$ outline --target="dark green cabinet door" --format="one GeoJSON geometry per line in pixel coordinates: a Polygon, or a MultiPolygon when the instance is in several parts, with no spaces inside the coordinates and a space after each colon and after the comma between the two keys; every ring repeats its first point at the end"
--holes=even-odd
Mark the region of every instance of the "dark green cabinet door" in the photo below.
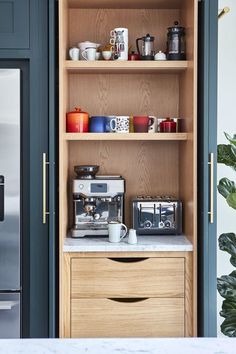
{"type": "Polygon", "coordinates": [[[217,295],[216,284],[217,273],[216,256],[217,243],[216,230],[216,192],[217,194],[216,179],[217,145],[217,60],[218,22],[218,0],[203,0],[199,2],[199,75],[198,86],[199,90],[198,99],[199,104],[198,111],[198,144],[199,148],[198,155],[198,162],[199,170],[198,179],[199,183],[198,188],[198,237],[199,241],[198,258],[198,272],[199,276],[198,293],[198,332],[199,336],[212,337],[216,337],[217,321],[217,312],[216,299],[217,295]]]}
{"type": "Polygon", "coordinates": [[[30,0],[0,0],[0,49],[28,49],[29,47],[30,36],[29,35],[29,12],[30,0]]]}

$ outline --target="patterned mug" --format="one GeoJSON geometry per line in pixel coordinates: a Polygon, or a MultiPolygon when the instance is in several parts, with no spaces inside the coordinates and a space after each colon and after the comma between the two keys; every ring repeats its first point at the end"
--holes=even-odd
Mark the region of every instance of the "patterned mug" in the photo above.
{"type": "Polygon", "coordinates": [[[112,131],[118,133],[129,133],[129,123],[130,117],[128,116],[117,116],[111,120],[111,123],[115,122],[115,125],[113,129],[112,127],[112,131]]]}

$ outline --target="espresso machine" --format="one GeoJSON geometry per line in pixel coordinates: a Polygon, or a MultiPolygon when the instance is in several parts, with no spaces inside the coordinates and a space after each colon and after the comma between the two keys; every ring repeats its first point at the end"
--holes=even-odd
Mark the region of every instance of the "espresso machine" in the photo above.
{"type": "Polygon", "coordinates": [[[95,165],[91,166],[80,165],[73,167],[77,177],[73,180],[72,188],[73,198],[73,226],[71,230],[71,237],[76,238],[87,236],[108,236],[108,224],[110,221],[123,222],[124,208],[124,203],[125,181],[121,176],[108,176],[96,175],[100,167],[95,165]]]}

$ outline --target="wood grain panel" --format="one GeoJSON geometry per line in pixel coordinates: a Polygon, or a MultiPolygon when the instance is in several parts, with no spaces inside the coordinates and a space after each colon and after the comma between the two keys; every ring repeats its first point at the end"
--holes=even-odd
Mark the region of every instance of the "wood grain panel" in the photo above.
{"type": "Polygon", "coordinates": [[[187,254],[186,253],[185,264],[185,337],[188,337],[197,336],[196,320],[197,320],[195,313],[194,315],[193,306],[193,257],[191,252],[187,254]]]}
{"type": "Polygon", "coordinates": [[[173,25],[175,20],[179,20],[180,14],[179,10],[174,10],[170,9],[166,10],[136,9],[77,9],[69,10],[69,46],[74,46],[81,42],[88,40],[102,45],[109,44],[111,30],[117,27],[124,27],[129,29],[129,46],[133,45],[133,50],[136,50],[136,46],[135,42],[136,38],[142,37],[149,33],[155,36],[155,51],[161,50],[166,51],[166,38],[167,28],[173,25]]]}
{"type": "Polygon", "coordinates": [[[192,136],[187,133],[157,133],[153,134],[141,133],[121,133],[117,134],[111,133],[64,133],[64,140],[71,141],[185,141],[192,136]]]}
{"type": "Polygon", "coordinates": [[[70,291],[71,287],[70,280],[70,263],[71,259],[69,254],[64,253],[61,258],[60,283],[59,287],[60,291],[60,301],[59,324],[59,334],[60,338],[70,338],[70,305],[71,307],[70,298],[70,291]]]}
{"type": "Polygon", "coordinates": [[[102,61],[104,60],[90,61],[81,60],[77,61],[67,60],[64,63],[64,67],[72,73],[86,73],[90,74],[95,73],[99,74],[106,73],[125,73],[130,74],[141,73],[156,73],[154,74],[163,73],[179,73],[186,70],[188,66],[188,61],[125,61],[102,61]]]}
{"type": "Polygon", "coordinates": [[[69,96],[70,110],[79,105],[91,115],[152,115],[160,117],[178,117],[179,111],[179,79],[178,75],[150,75],[141,74],[129,75],[121,74],[118,76],[114,74],[95,75],[83,74],[69,75],[69,96]]]}
{"type": "MultiPolygon", "coordinates": [[[[99,174],[112,175],[120,175],[124,177],[126,182],[125,203],[125,222],[130,228],[131,224],[131,202],[132,198],[138,195],[172,195],[178,197],[179,192],[178,167],[179,165],[178,142],[140,142],[134,141],[130,142],[108,141],[100,141],[92,142],[82,141],[80,142],[74,141],[69,142],[69,171],[68,190],[70,190],[71,182],[75,175],[73,169],[75,165],[84,164],[98,164],[100,167],[99,174]]],[[[70,225],[72,222],[72,198],[69,203],[70,209],[69,208],[70,225]]],[[[69,197],[73,194],[69,191],[69,197]]]]}
{"type": "Polygon", "coordinates": [[[198,9],[198,0],[184,0],[183,3],[184,9],[181,13],[182,22],[185,24],[188,39],[187,48],[187,59],[190,60],[190,64],[185,73],[181,74],[180,79],[180,115],[187,117],[186,122],[188,132],[192,133],[192,139],[188,140],[187,144],[180,143],[180,157],[181,155],[179,172],[180,190],[180,196],[184,203],[184,229],[186,235],[194,245],[193,260],[193,300],[192,311],[194,312],[193,319],[193,333],[196,334],[197,328],[197,243],[197,47],[198,9]]]}
{"type": "Polygon", "coordinates": [[[129,258],[129,262],[122,262],[122,259],[117,260],[106,258],[98,258],[94,259],[86,258],[74,258],[71,262],[71,298],[104,298],[113,297],[118,298],[135,297],[184,297],[184,258],[159,258],[141,259],[137,260],[129,258]]]}
{"type": "Polygon", "coordinates": [[[184,299],[159,299],[151,298],[140,302],[128,303],[117,302],[107,299],[71,299],[71,338],[99,337],[184,337],[184,299]]]}
{"type": "Polygon", "coordinates": [[[123,9],[134,8],[132,9],[141,8],[156,8],[173,9],[177,9],[181,8],[182,4],[182,0],[167,0],[169,1],[163,0],[121,0],[117,1],[111,0],[68,0],[69,6],[71,8],[87,8],[85,9],[94,8],[114,8],[123,9]]]}

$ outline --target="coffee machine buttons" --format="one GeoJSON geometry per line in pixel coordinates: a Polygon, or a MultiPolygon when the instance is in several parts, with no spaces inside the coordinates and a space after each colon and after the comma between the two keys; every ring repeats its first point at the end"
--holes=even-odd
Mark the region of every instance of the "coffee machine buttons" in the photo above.
{"type": "Polygon", "coordinates": [[[83,184],[79,184],[79,188],[81,191],[84,187],[84,185],[83,184]]]}

